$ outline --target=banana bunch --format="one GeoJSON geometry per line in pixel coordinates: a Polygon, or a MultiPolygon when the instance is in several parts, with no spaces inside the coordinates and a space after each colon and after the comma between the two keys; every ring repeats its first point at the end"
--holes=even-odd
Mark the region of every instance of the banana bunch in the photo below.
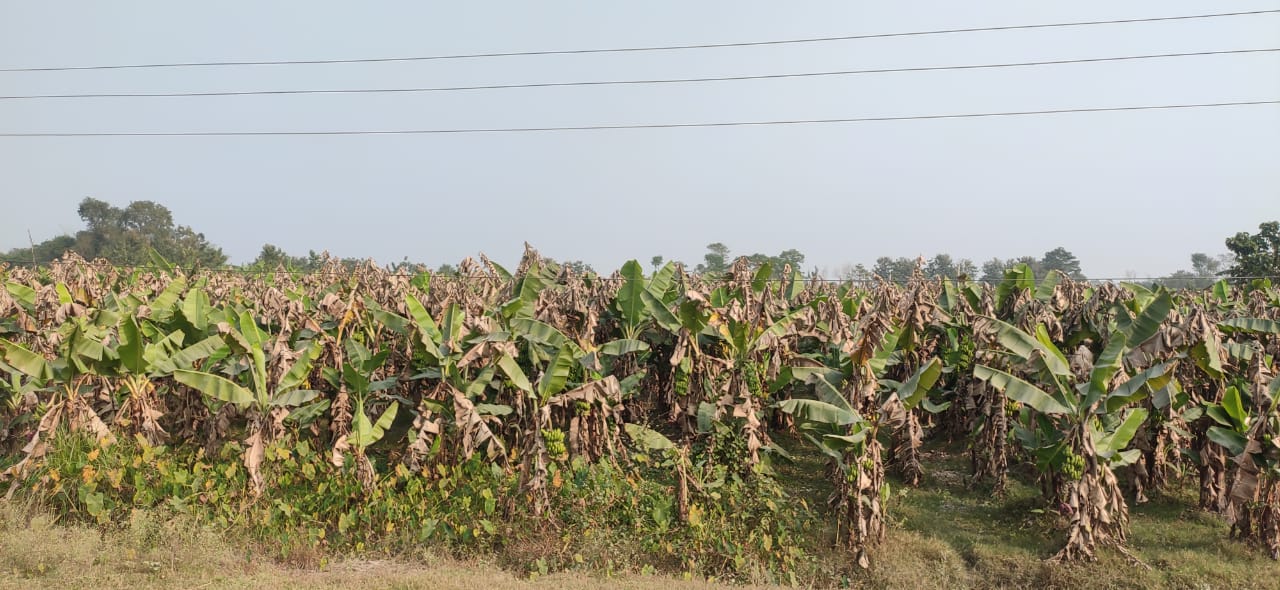
{"type": "Polygon", "coordinates": [[[1068,451],[1069,454],[1063,463],[1060,470],[1064,477],[1071,481],[1077,481],[1082,477],[1085,466],[1085,462],[1084,458],[1073,451],[1068,451]]]}
{"type": "Polygon", "coordinates": [[[1012,415],[1017,414],[1020,410],[1020,406],[1019,402],[1006,398],[1004,406],[1004,410],[1007,415],[1012,415]]]}
{"type": "Polygon", "coordinates": [[[688,394],[690,383],[690,374],[678,366],[674,375],[674,391],[677,396],[684,396],[688,394]]]}
{"type": "Polygon", "coordinates": [[[545,442],[548,455],[554,459],[562,459],[567,458],[568,454],[567,448],[565,442],[565,433],[559,429],[543,429],[541,433],[545,442]]]}
{"type": "Polygon", "coordinates": [[[758,364],[753,360],[744,361],[743,370],[747,388],[751,395],[759,399],[763,399],[765,395],[760,378],[760,373],[758,364]]]}

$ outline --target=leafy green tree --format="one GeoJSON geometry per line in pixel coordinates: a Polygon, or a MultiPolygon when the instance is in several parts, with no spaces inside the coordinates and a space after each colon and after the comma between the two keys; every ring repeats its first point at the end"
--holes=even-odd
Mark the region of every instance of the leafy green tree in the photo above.
{"type": "Polygon", "coordinates": [[[707,245],[707,252],[704,256],[704,262],[696,266],[696,271],[701,274],[715,275],[725,273],[729,268],[729,262],[730,250],[725,244],[717,242],[707,245]]]}
{"type": "Polygon", "coordinates": [[[1202,289],[1210,287],[1223,272],[1223,268],[1231,263],[1230,255],[1222,255],[1215,257],[1200,252],[1191,254],[1192,270],[1180,270],[1157,282],[1169,288],[1202,289]]]}
{"type": "Polygon", "coordinates": [[[281,248],[271,244],[264,244],[257,258],[247,266],[267,270],[273,270],[280,267],[290,270],[313,270],[312,258],[291,256],[281,248]]]}
{"type": "Polygon", "coordinates": [[[1192,270],[1197,276],[1204,277],[1211,277],[1220,275],[1222,273],[1224,266],[1232,264],[1233,260],[1231,256],[1226,254],[1220,255],[1216,258],[1204,253],[1193,253],[1191,256],[1192,270]]]}
{"type": "Polygon", "coordinates": [[[953,277],[957,274],[955,264],[951,256],[947,254],[938,254],[929,260],[925,267],[924,271],[927,276],[934,277],[953,277]]]}
{"type": "Polygon", "coordinates": [[[774,273],[781,273],[785,265],[789,264],[795,271],[800,271],[805,260],[804,254],[795,249],[789,249],[782,252],[773,259],[774,273]]]}
{"type": "Polygon", "coordinates": [[[855,265],[846,264],[840,267],[836,272],[837,278],[843,281],[866,281],[872,279],[872,274],[871,270],[867,269],[865,265],[860,263],[855,265]]]}
{"type": "Polygon", "coordinates": [[[1039,264],[1040,268],[1037,272],[1037,277],[1042,277],[1052,270],[1056,270],[1069,277],[1079,280],[1084,279],[1079,260],[1074,254],[1062,247],[1058,247],[1045,253],[1039,264]]]}
{"type": "Polygon", "coordinates": [[[664,257],[660,255],[656,255],[651,258],[651,264],[655,273],[659,268],[663,265],[664,261],[664,257]]]}
{"type": "Polygon", "coordinates": [[[987,282],[998,282],[1002,280],[1004,276],[1004,272],[1013,265],[1012,261],[1006,261],[997,257],[984,262],[981,268],[981,275],[980,280],[987,282]]]}
{"type": "Polygon", "coordinates": [[[904,281],[910,278],[915,270],[916,264],[915,260],[903,257],[896,258],[886,257],[881,257],[876,260],[875,266],[870,270],[873,274],[886,280],[898,282],[904,281]]]}
{"type": "Polygon", "coordinates": [[[1231,277],[1237,280],[1242,280],[1246,277],[1271,277],[1280,276],[1280,222],[1273,221],[1260,224],[1258,233],[1252,234],[1240,232],[1226,240],[1226,245],[1235,258],[1234,264],[1225,272],[1231,277]]]}
{"type": "Polygon", "coordinates": [[[570,270],[576,275],[581,276],[588,274],[596,274],[592,266],[580,260],[571,260],[560,263],[563,268],[570,270]]]}
{"type": "Polygon", "coordinates": [[[34,251],[36,263],[47,263],[61,256],[67,251],[73,251],[87,259],[104,258],[113,263],[125,265],[149,264],[151,260],[150,251],[154,250],[166,259],[179,265],[214,267],[224,265],[227,259],[221,249],[210,244],[203,235],[186,226],[176,224],[169,209],[153,201],[135,201],[121,209],[99,199],[87,198],[79,204],[78,213],[87,227],[72,236],[58,236],[38,244],[33,248],[10,251],[5,258],[11,260],[30,260],[34,251]]]}

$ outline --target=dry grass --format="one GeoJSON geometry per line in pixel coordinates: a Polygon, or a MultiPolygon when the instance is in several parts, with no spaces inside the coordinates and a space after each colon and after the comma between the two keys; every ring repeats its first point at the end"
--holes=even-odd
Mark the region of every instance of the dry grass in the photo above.
{"type": "Polygon", "coordinates": [[[143,590],[176,588],[231,589],[247,588],[320,590],[325,589],[476,589],[489,590],[549,588],[590,589],[599,587],[642,589],[661,588],[665,590],[727,587],[713,583],[679,580],[663,576],[631,576],[607,579],[580,573],[562,573],[525,580],[493,563],[465,562],[425,555],[414,562],[352,559],[313,568],[296,568],[258,559],[227,544],[220,536],[179,519],[163,520],[148,512],[137,512],[127,525],[105,532],[90,527],[58,524],[49,515],[12,505],[0,507],[0,589],[78,588],[143,590]]]}
{"type": "MultiPolygon", "coordinates": [[[[849,572],[846,556],[835,550],[817,557],[853,587],[923,590],[1033,588],[1040,590],[1106,588],[1279,588],[1280,566],[1259,550],[1227,539],[1227,528],[1220,518],[1194,510],[1194,488],[1178,488],[1148,504],[1133,507],[1132,552],[1152,568],[1136,566],[1114,551],[1103,551],[1098,564],[1064,565],[1045,562],[1061,541],[1051,516],[1038,512],[1037,492],[1025,482],[1013,481],[1008,498],[998,499],[981,490],[969,490],[955,474],[964,472],[961,454],[933,451],[930,474],[919,489],[894,488],[890,511],[893,522],[884,544],[875,549],[871,571],[849,572]]],[[[538,556],[556,551],[549,538],[532,534],[505,554],[474,561],[461,561],[421,552],[388,561],[361,554],[326,563],[323,556],[283,564],[263,556],[271,552],[247,550],[222,535],[180,519],[159,517],[160,512],[136,512],[126,524],[104,531],[94,527],[57,523],[52,517],[30,507],[0,504],[0,589],[78,588],[142,590],[152,588],[361,588],[461,588],[487,590],[553,588],[624,588],[669,590],[731,587],[664,576],[627,575],[606,578],[597,572],[567,572],[528,579],[519,572],[538,556]]],[[[786,469],[789,481],[819,505],[823,496],[821,465],[802,462],[786,469]]],[[[612,543],[599,549],[620,565],[632,562],[628,545],[612,543]]]]}

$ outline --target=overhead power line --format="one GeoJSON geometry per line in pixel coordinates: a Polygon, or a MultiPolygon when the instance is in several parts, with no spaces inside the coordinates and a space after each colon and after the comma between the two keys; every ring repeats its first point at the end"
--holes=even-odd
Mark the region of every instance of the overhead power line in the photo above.
{"type": "Polygon", "coordinates": [[[978,32],[1021,30],[1101,25],[1177,21],[1280,13],[1280,9],[1261,10],[1142,18],[1044,23],[931,30],[760,41],[631,47],[472,53],[401,57],[337,59],[230,61],[183,62],[46,67],[22,67],[0,68],[0,72],[32,72],[197,67],[296,65],[344,64],[469,59],[503,57],[645,52],[799,44],[883,38],[923,36],[978,32]]]}
{"type": "Polygon", "coordinates": [[[0,96],[0,100],[127,98],[210,97],[235,96],[333,94],[416,93],[538,88],[625,85],[648,85],[824,77],[875,74],[1009,68],[1126,61],[1203,56],[1268,53],[1277,52],[1280,48],[1244,49],[1137,55],[1022,62],[850,70],[711,77],[593,81],[582,81],[402,88],[311,89],[235,91],[177,92],[130,92],[18,95],[0,96]]]}
{"type": "Polygon", "coordinates": [[[0,137],[196,137],[249,136],[317,136],[462,134],[588,131],[766,126],[880,122],[923,120],[984,118],[1081,113],[1116,112],[1234,107],[1280,104],[1280,100],[1258,100],[1209,103],[1054,109],[1023,111],[897,116],[783,120],[684,123],[527,127],[488,128],[355,130],[281,131],[192,131],[170,132],[0,132],[0,137]]]}

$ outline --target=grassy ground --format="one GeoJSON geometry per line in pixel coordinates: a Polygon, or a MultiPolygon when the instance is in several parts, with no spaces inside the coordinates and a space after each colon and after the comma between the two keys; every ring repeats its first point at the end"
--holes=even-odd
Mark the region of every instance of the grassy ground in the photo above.
{"type": "MultiPolygon", "coordinates": [[[[1280,588],[1280,566],[1258,551],[1227,539],[1227,526],[1219,518],[1196,511],[1194,492],[1189,485],[1132,510],[1131,550],[1146,566],[1105,550],[1096,564],[1066,566],[1044,562],[1062,543],[1061,523],[1038,509],[1038,491],[1026,481],[1013,480],[1006,498],[994,498],[984,490],[966,488],[967,460],[962,452],[934,449],[926,456],[927,477],[918,490],[894,485],[889,510],[892,522],[886,541],[876,552],[873,568],[846,580],[852,586],[922,590],[934,588],[1280,588]]],[[[487,561],[464,562],[421,553],[385,559],[356,555],[299,567],[272,562],[233,544],[217,533],[140,512],[127,525],[108,530],[61,524],[22,506],[0,508],[0,588],[350,588],[625,588],[702,588],[716,585],[661,576],[607,576],[605,572],[575,572],[531,577],[525,572],[509,572],[487,561]]],[[[816,506],[824,505],[827,490],[821,459],[801,453],[795,463],[778,467],[787,487],[816,506]]],[[[845,558],[837,549],[819,557],[836,564],[845,558]]]]}
{"type": "Polygon", "coordinates": [[[488,562],[463,562],[425,554],[395,560],[348,558],[318,567],[301,568],[256,559],[213,533],[176,522],[153,521],[143,513],[127,526],[105,532],[89,527],[57,524],[47,516],[28,517],[11,507],[0,516],[0,588],[28,589],[57,588],[129,589],[134,590],[172,588],[229,589],[250,588],[314,590],[356,588],[367,590],[386,588],[409,589],[586,589],[599,587],[685,589],[719,587],[713,584],[655,576],[608,577],[598,573],[561,573],[543,576],[516,575],[488,562]]]}

